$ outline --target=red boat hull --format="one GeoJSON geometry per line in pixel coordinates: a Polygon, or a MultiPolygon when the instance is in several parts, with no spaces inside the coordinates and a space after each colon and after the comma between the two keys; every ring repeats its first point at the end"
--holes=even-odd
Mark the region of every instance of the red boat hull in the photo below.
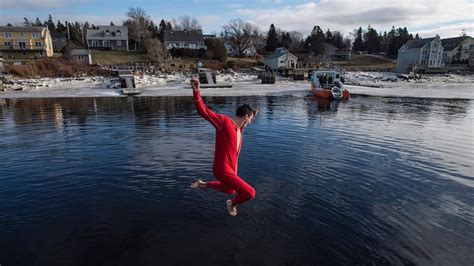
{"type": "MultiPolygon", "coordinates": [[[[317,89],[313,87],[311,87],[311,91],[313,94],[314,95],[321,98],[329,99],[333,99],[333,96],[330,88],[326,89],[317,89]]],[[[342,99],[349,99],[350,95],[348,90],[346,89],[344,89],[342,93],[343,93],[342,99]]]]}

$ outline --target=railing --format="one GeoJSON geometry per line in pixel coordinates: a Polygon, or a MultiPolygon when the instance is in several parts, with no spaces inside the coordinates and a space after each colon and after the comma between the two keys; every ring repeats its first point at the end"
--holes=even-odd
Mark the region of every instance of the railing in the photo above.
{"type": "Polygon", "coordinates": [[[36,50],[45,50],[45,48],[44,46],[26,45],[0,45],[0,50],[36,50]]]}

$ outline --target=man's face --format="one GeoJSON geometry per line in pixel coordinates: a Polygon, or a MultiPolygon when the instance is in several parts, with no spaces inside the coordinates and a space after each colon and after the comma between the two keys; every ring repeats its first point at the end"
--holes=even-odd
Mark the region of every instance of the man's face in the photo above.
{"type": "Polygon", "coordinates": [[[242,127],[243,128],[244,128],[248,125],[251,124],[252,120],[253,120],[254,116],[253,114],[248,114],[250,115],[247,115],[243,118],[245,118],[244,123],[242,127]]]}

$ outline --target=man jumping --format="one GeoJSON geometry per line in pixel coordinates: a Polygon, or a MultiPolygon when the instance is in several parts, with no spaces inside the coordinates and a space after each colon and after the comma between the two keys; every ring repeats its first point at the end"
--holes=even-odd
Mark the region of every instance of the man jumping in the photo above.
{"type": "Polygon", "coordinates": [[[191,80],[191,84],[193,91],[195,105],[199,115],[211,123],[216,129],[216,137],[213,169],[213,173],[218,181],[205,182],[201,180],[197,180],[191,184],[191,188],[209,188],[229,194],[237,194],[235,198],[226,201],[228,211],[231,216],[237,216],[236,206],[252,199],[255,197],[255,189],[240,178],[237,174],[238,157],[241,149],[243,129],[252,122],[258,111],[252,109],[249,105],[245,104],[238,108],[234,117],[229,117],[225,115],[215,113],[206,107],[201,98],[200,93],[200,81],[193,77],[191,80]]]}

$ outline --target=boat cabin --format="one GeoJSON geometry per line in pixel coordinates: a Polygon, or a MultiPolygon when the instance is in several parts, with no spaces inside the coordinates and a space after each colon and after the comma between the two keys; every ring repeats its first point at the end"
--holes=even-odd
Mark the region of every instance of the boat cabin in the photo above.
{"type": "Polygon", "coordinates": [[[315,87],[320,88],[329,88],[333,87],[336,83],[342,84],[341,80],[341,76],[339,72],[338,71],[328,70],[317,70],[319,71],[314,71],[312,77],[312,82],[315,87]]]}

